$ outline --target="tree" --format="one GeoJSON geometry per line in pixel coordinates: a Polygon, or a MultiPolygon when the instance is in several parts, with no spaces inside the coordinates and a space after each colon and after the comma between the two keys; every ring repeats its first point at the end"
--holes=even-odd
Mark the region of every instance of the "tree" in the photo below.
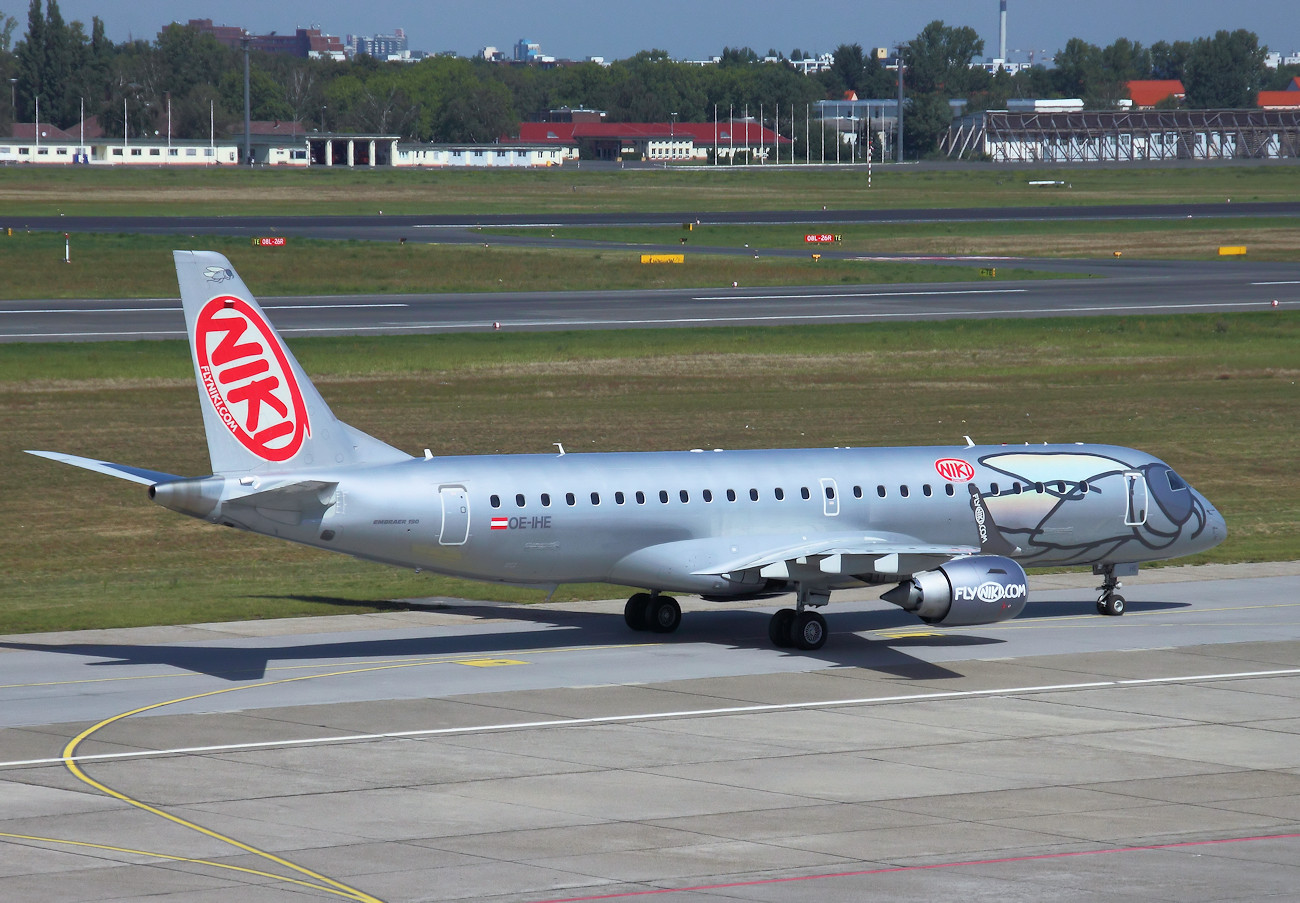
{"type": "Polygon", "coordinates": [[[12,46],[12,37],[18,23],[16,19],[0,11],[0,54],[9,54],[12,46]]]}
{"type": "Polygon", "coordinates": [[[1151,78],[1162,80],[1184,80],[1186,61],[1192,47],[1189,41],[1177,41],[1171,44],[1160,40],[1150,47],[1151,64],[1150,73],[1151,78]]]}
{"type": "Polygon", "coordinates": [[[953,119],[952,110],[945,94],[932,92],[911,96],[905,112],[904,155],[916,159],[937,154],[940,138],[948,131],[953,119]]]}
{"type": "Polygon", "coordinates": [[[973,29],[967,26],[948,27],[940,20],[933,20],[917,36],[901,49],[906,69],[906,81],[911,89],[919,93],[944,92],[950,97],[961,96],[984,86],[989,76],[983,69],[971,69],[970,62],[983,54],[984,44],[973,29]]]}
{"type": "Polygon", "coordinates": [[[1198,38],[1193,42],[1186,61],[1184,81],[1187,105],[1192,108],[1213,109],[1247,108],[1255,106],[1257,93],[1263,81],[1265,49],[1260,46],[1255,33],[1242,29],[1231,32],[1220,30],[1211,38],[1198,38]]]}

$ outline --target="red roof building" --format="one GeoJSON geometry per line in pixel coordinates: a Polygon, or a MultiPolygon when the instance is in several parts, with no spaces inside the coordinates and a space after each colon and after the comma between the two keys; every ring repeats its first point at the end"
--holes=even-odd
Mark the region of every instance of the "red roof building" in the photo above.
{"type": "Polygon", "coordinates": [[[1134,80],[1125,83],[1135,110],[1153,109],[1160,103],[1172,97],[1179,101],[1185,100],[1185,88],[1180,80],[1134,80]]]}
{"type": "Polygon", "coordinates": [[[590,157],[611,160],[633,158],[659,162],[705,160],[716,149],[719,159],[729,160],[742,158],[765,159],[777,153],[777,148],[788,146],[791,141],[753,120],[736,120],[716,123],[633,123],[575,122],[521,123],[518,141],[529,144],[557,144],[582,150],[590,157]]]}
{"type": "Polygon", "coordinates": [[[1300,77],[1295,77],[1284,91],[1260,91],[1257,96],[1257,107],[1268,110],[1289,110],[1300,109],[1300,77]]]}

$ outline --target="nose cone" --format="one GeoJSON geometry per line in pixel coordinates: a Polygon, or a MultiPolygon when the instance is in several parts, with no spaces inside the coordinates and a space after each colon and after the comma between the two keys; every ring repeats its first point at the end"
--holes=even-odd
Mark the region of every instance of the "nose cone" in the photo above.
{"type": "Polygon", "coordinates": [[[1225,519],[1219,511],[1203,496],[1198,493],[1205,515],[1205,527],[1201,534],[1193,540],[1196,544],[1196,551],[1202,551],[1218,545],[1226,539],[1228,533],[1225,519]]]}

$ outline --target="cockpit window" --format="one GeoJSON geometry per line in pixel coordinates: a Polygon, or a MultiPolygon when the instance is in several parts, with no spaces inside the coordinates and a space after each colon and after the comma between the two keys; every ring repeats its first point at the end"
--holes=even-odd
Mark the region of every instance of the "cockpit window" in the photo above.
{"type": "Polygon", "coordinates": [[[1176,491],[1187,490],[1188,486],[1184,480],[1172,470],[1166,470],[1166,475],[1171,490],[1176,491]]]}

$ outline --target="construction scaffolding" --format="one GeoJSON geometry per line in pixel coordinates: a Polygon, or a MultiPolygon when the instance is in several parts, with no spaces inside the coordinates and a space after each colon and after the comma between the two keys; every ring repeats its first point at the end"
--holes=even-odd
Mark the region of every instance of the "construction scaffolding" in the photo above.
{"type": "Polygon", "coordinates": [[[995,162],[1066,163],[1115,161],[1122,162],[1171,160],[1268,159],[1300,156],[1300,110],[1150,110],[1105,112],[1027,112],[984,111],[960,118],[940,142],[941,151],[950,158],[985,158],[995,162]]]}

